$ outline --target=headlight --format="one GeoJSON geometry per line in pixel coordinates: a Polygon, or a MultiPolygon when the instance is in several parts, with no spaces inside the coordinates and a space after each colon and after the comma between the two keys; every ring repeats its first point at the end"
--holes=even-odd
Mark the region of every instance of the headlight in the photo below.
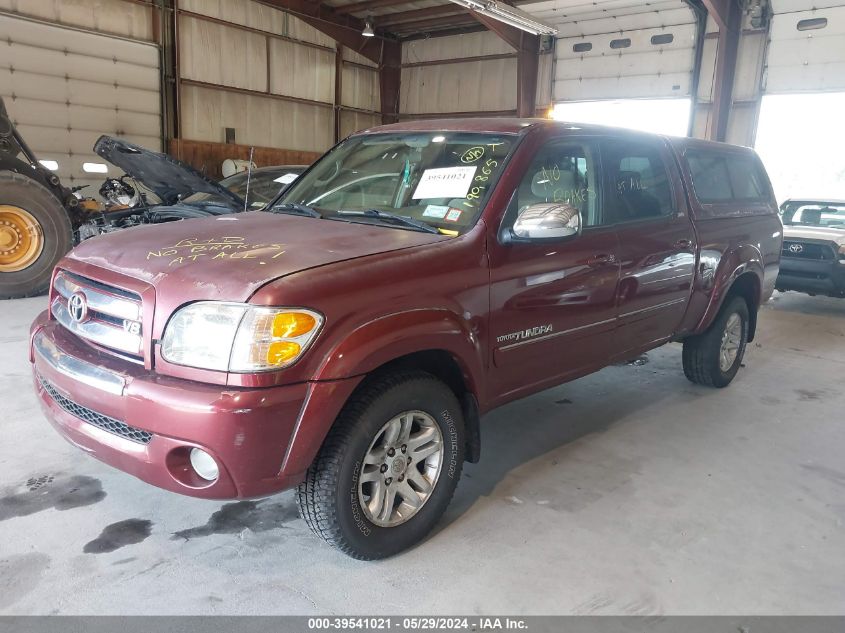
{"type": "Polygon", "coordinates": [[[255,372],[283,368],[296,361],[316,336],[323,322],[323,316],[313,311],[299,308],[272,308],[220,302],[197,302],[182,308],[175,313],[166,327],[161,346],[162,356],[170,363],[214,370],[237,372],[255,372]]]}

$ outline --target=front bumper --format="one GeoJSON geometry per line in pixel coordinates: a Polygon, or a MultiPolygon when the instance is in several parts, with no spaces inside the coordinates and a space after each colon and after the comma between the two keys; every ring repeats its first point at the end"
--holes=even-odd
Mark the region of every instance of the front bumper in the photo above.
{"type": "Polygon", "coordinates": [[[838,297],[845,297],[845,265],[835,260],[809,260],[786,257],[782,257],[780,261],[780,268],[776,284],[777,290],[789,290],[838,297]]]}
{"type": "Polygon", "coordinates": [[[305,383],[262,389],[242,389],[205,384],[155,374],[143,367],[97,351],[48,319],[46,311],[33,323],[31,345],[34,385],[46,417],[68,441],[100,460],[156,486],[190,496],[224,499],[264,496],[296,485],[303,479],[302,464],[297,465],[298,472],[287,472],[282,467],[307,398],[315,383],[305,383]],[[213,483],[200,478],[190,466],[189,453],[194,446],[208,452],[219,465],[220,475],[213,483]]]}

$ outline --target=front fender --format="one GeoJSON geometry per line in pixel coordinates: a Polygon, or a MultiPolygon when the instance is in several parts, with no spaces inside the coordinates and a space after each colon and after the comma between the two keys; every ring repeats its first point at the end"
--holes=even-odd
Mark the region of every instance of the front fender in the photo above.
{"type": "Polygon", "coordinates": [[[695,328],[694,333],[699,334],[707,330],[716,318],[734,282],[742,275],[748,273],[754,274],[757,280],[757,306],[760,302],[760,291],[764,277],[764,267],[763,258],[759,249],[752,245],[744,244],[723,255],[709,283],[709,300],[706,310],[695,328]]]}
{"type": "Polygon", "coordinates": [[[387,363],[416,352],[442,350],[450,354],[461,369],[467,387],[478,399],[484,364],[481,336],[470,323],[448,309],[417,309],[383,316],[357,327],[331,349],[318,369],[287,449],[282,468],[283,474],[290,475],[304,472],[312,462],[342,407],[366,375],[387,363]]]}
{"type": "Polygon", "coordinates": [[[483,370],[483,352],[480,334],[474,326],[448,309],[415,309],[383,316],[360,326],[338,343],[326,356],[317,374],[317,380],[336,380],[369,373],[386,363],[412,353],[431,350],[443,350],[451,354],[461,368],[468,386],[477,396],[483,370]]]}

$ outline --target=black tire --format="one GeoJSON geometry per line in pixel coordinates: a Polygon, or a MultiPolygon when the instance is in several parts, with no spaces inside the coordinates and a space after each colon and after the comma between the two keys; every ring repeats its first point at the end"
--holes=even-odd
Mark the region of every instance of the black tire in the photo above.
{"type": "Polygon", "coordinates": [[[464,426],[459,402],[452,391],[431,374],[418,371],[402,371],[372,379],[361,388],[344,407],[307,474],[306,480],[297,487],[296,496],[300,514],[314,533],[345,554],[360,560],[374,560],[392,556],[420,542],[436,524],[450,502],[460,477],[464,459],[464,426]],[[443,450],[440,469],[433,490],[417,512],[403,523],[392,527],[380,527],[368,518],[359,500],[358,479],[362,471],[364,456],[384,425],[398,415],[408,411],[420,411],[427,414],[436,422],[443,440],[443,450]]]}
{"type": "Polygon", "coordinates": [[[731,383],[741,365],[747,343],[749,318],[749,310],[746,301],[741,297],[734,297],[727,300],[713,323],[705,333],[685,339],[683,343],[683,365],[685,376],[693,383],[722,388],[731,383]],[[728,322],[732,315],[737,315],[741,321],[740,343],[734,361],[725,372],[720,365],[720,355],[722,339],[728,322]]]}
{"type": "Polygon", "coordinates": [[[35,261],[22,270],[12,272],[0,271],[0,299],[19,298],[41,295],[48,290],[53,268],[73,246],[73,234],[70,219],[66,211],[58,199],[46,188],[34,180],[10,171],[0,171],[0,206],[8,205],[22,209],[32,215],[40,224],[44,242],[42,251],[35,261]]]}

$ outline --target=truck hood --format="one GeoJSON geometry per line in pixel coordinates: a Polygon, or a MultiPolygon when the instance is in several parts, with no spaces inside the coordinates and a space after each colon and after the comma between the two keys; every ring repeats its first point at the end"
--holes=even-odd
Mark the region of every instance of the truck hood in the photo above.
{"type": "Polygon", "coordinates": [[[784,239],[790,240],[799,239],[804,239],[821,240],[833,242],[840,246],[845,245],[845,229],[839,229],[827,227],[818,227],[794,225],[784,225],[784,239]]]}
{"type": "Polygon", "coordinates": [[[86,240],[71,252],[69,259],[117,272],[146,282],[154,286],[158,297],[179,298],[179,303],[196,300],[246,301],[259,288],[269,282],[289,274],[332,263],[451,239],[444,236],[402,229],[255,211],[244,213],[134,227],[86,240]]]}
{"type": "Polygon", "coordinates": [[[162,153],[154,152],[123,140],[103,135],[95,143],[94,150],[97,154],[148,188],[159,197],[164,204],[173,205],[182,198],[198,192],[213,194],[220,197],[237,210],[244,208],[244,200],[225,187],[204,176],[186,164],[162,153]]]}

